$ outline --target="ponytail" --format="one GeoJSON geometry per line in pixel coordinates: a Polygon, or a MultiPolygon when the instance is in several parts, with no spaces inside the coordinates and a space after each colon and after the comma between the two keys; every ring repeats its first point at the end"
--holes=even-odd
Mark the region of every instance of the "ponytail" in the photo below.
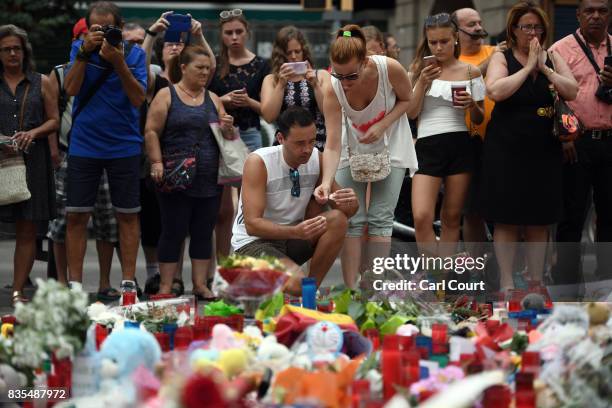
{"type": "Polygon", "coordinates": [[[346,64],[354,58],[361,62],[361,61],[365,60],[367,53],[365,35],[359,26],[354,24],[349,24],[337,31],[336,36],[330,47],[330,58],[332,62],[340,64],[346,64]]]}

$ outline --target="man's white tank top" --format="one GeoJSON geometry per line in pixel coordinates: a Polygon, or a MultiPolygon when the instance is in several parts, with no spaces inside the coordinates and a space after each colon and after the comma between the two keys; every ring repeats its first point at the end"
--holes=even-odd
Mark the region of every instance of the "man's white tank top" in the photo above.
{"type": "MultiPolygon", "coordinates": [[[[308,163],[298,166],[300,190],[300,197],[295,197],[290,194],[293,184],[289,177],[290,167],[285,161],[282,152],[283,146],[279,145],[259,149],[252,153],[261,157],[267,170],[266,203],[264,218],[280,225],[296,225],[304,220],[305,212],[316,186],[320,174],[319,151],[314,148],[308,163]]],[[[231,243],[234,251],[260,238],[248,235],[244,222],[242,196],[240,196],[237,215],[233,223],[231,243]]]]}

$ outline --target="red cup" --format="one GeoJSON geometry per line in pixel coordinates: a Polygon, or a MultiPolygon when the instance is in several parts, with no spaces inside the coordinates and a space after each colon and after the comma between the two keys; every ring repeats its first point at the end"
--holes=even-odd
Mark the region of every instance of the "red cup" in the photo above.
{"type": "Polygon", "coordinates": [[[515,408],[536,408],[536,396],[534,390],[517,390],[515,394],[515,408]]]}
{"type": "Polygon", "coordinates": [[[123,306],[132,305],[136,303],[136,292],[124,292],[123,295],[122,304],[123,306]]]}
{"type": "Polygon", "coordinates": [[[451,84],[452,98],[452,103],[454,107],[461,107],[460,103],[458,102],[457,97],[459,92],[465,92],[466,90],[466,85],[453,84],[452,86],[451,84]]]}

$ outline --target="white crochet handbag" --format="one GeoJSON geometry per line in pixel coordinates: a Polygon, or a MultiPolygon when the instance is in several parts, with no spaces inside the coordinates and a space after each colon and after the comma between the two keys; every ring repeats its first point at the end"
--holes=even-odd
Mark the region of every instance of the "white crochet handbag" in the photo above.
{"type": "MultiPolygon", "coordinates": [[[[31,198],[31,194],[27,185],[26,168],[22,152],[15,149],[15,153],[7,152],[6,149],[0,149],[0,205],[6,205],[21,202],[31,198]]],[[[23,126],[23,119],[25,104],[29,89],[29,83],[25,90],[21,106],[19,124],[19,129],[22,130],[23,126]]],[[[10,145],[11,139],[9,136],[0,136],[0,142],[6,145],[10,145]]]]}

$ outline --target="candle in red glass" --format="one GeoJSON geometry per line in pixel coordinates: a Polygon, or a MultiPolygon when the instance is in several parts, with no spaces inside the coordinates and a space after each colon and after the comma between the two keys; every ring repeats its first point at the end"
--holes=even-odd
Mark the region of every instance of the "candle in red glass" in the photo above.
{"type": "Polygon", "coordinates": [[[418,366],[419,364],[420,357],[420,353],[419,351],[415,349],[410,349],[412,350],[402,352],[402,364],[405,366],[414,366],[414,365],[418,366]]]}
{"type": "Polygon", "coordinates": [[[435,344],[443,344],[447,343],[447,324],[442,324],[436,323],[432,325],[432,342],[435,344]]]}
{"type": "Polygon", "coordinates": [[[211,333],[208,327],[204,324],[196,320],[196,322],[193,327],[193,340],[206,340],[210,339],[211,335],[211,333]]]}
{"type": "Polygon", "coordinates": [[[515,408],[536,408],[536,396],[534,390],[517,390],[515,394],[515,408]]]}
{"type": "Polygon", "coordinates": [[[529,372],[518,372],[515,376],[516,387],[515,388],[516,392],[526,390],[533,390],[534,374],[529,372]]]}
{"type": "Polygon", "coordinates": [[[410,364],[402,367],[401,374],[402,374],[401,381],[401,386],[406,388],[410,387],[414,383],[420,381],[420,368],[418,364],[414,365],[415,364],[410,364]]]}
{"type": "Polygon", "coordinates": [[[96,324],[95,330],[96,350],[99,350],[102,344],[108,335],[108,329],[100,324],[96,324]]]}
{"type": "Polygon", "coordinates": [[[416,346],[416,335],[406,336],[401,335],[403,336],[399,336],[399,345],[401,350],[410,350],[415,348],[416,346]]]}
{"type": "Polygon", "coordinates": [[[504,385],[495,385],[490,387],[485,390],[483,399],[482,403],[484,408],[507,408],[510,406],[512,399],[512,394],[510,388],[504,385]]]}
{"type": "Polygon", "coordinates": [[[174,345],[175,349],[187,349],[191,343],[193,339],[193,334],[190,326],[181,327],[176,330],[174,340],[174,345]]]}
{"type": "Polygon", "coordinates": [[[3,315],[1,319],[1,323],[4,324],[6,323],[15,325],[16,323],[16,317],[13,315],[3,315]]]}
{"type": "Polygon", "coordinates": [[[399,350],[399,339],[397,335],[386,335],[383,340],[383,347],[381,359],[381,365],[383,381],[383,397],[386,402],[395,395],[396,391],[395,386],[401,384],[401,353],[399,350]]]}
{"type": "Polygon", "coordinates": [[[134,292],[124,292],[123,295],[122,304],[123,306],[135,304],[136,302],[136,293],[134,292]]]}
{"type": "Polygon", "coordinates": [[[491,335],[495,332],[500,325],[502,323],[498,320],[494,320],[490,319],[485,322],[488,334],[491,335]]]}
{"type": "Polygon", "coordinates": [[[370,381],[363,379],[357,379],[359,380],[354,380],[351,386],[351,400],[353,408],[361,408],[363,402],[368,400],[370,395],[370,381]]]}
{"type": "Polygon", "coordinates": [[[540,362],[540,356],[539,352],[533,352],[525,351],[522,355],[521,372],[533,373],[536,377],[539,373],[541,360],[540,362]]]}
{"type": "Polygon", "coordinates": [[[167,333],[161,332],[157,332],[159,333],[154,333],[154,335],[158,342],[163,353],[164,352],[170,351],[170,335],[167,333]]]}
{"type": "Polygon", "coordinates": [[[492,304],[488,303],[484,303],[486,304],[481,304],[481,306],[482,310],[486,312],[487,317],[489,317],[493,316],[493,309],[492,304]]]}
{"type": "Polygon", "coordinates": [[[449,352],[449,345],[445,343],[435,343],[435,341],[432,345],[432,354],[441,355],[448,354],[449,352]]]}
{"type": "Polygon", "coordinates": [[[363,332],[364,336],[372,342],[372,345],[374,350],[378,350],[380,346],[380,339],[378,330],[374,328],[370,328],[372,329],[367,329],[363,332]]]}

